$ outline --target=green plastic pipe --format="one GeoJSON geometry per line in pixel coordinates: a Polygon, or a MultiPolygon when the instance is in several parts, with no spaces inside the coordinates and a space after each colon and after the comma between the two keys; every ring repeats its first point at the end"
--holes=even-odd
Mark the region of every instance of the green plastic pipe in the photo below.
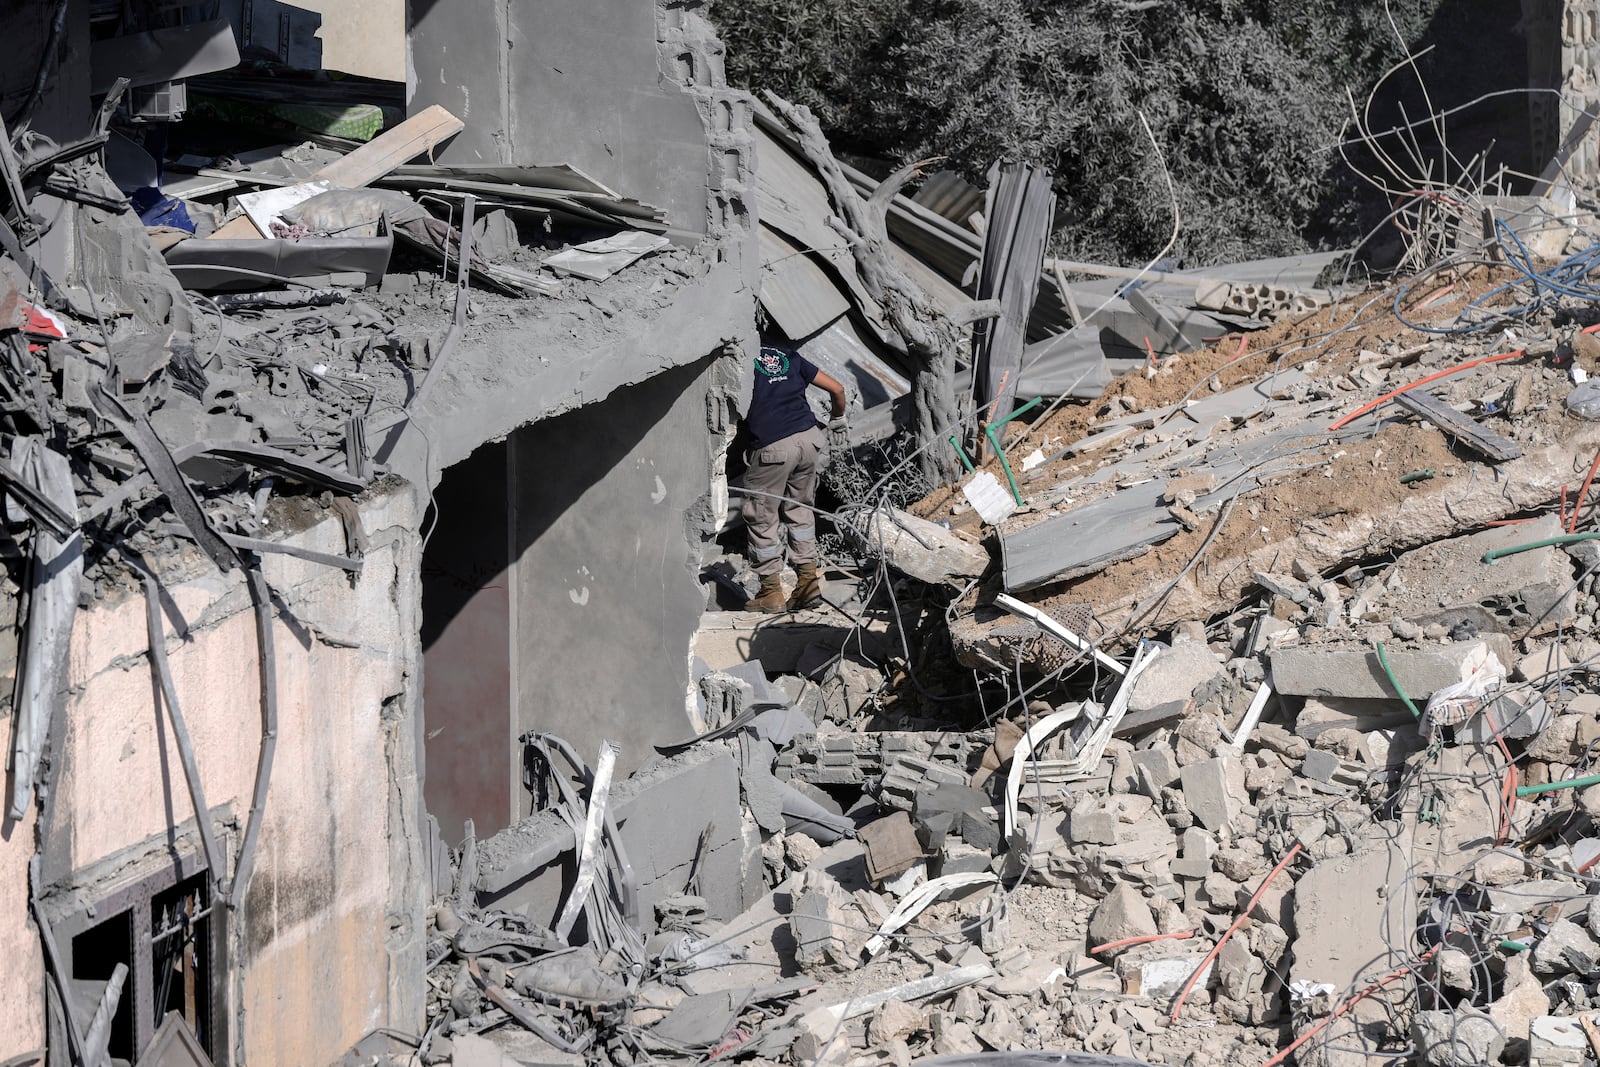
{"type": "Polygon", "coordinates": [[[1498,942],[1499,948],[1515,952],[1522,952],[1529,951],[1530,946],[1514,940],[1507,939],[1503,939],[1498,942]]]}
{"type": "Polygon", "coordinates": [[[1379,662],[1397,696],[1420,722],[1421,713],[1415,704],[1405,693],[1401,687],[1397,678],[1389,664],[1382,643],[1376,643],[1376,651],[1379,662]]]}
{"type": "Polygon", "coordinates": [[[1534,785],[1517,787],[1516,792],[1517,797],[1523,797],[1551,791],[1573,788],[1580,788],[1595,785],[1600,785],[1600,774],[1593,774],[1577,778],[1534,785]]]}
{"type": "Polygon", "coordinates": [[[991,425],[1003,425],[1013,420],[1042,403],[1044,397],[1037,397],[1027,403],[1015,409],[1001,419],[992,420],[991,425]]]}
{"type": "Polygon", "coordinates": [[[974,464],[960,444],[956,435],[952,434],[948,439],[968,473],[975,473],[975,469],[974,464]]]}
{"type": "Polygon", "coordinates": [[[1600,538],[1600,530],[1590,532],[1562,535],[1507,548],[1489,550],[1483,554],[1483,563],[1492,563],[1503,557],[1548,546],[1561,545],[1600,538]]]}
{"type": "Polygon", "coordinates": [[[1007,479],[1015,502],[1018,507],[1022,507],[1024,503],[1005,453],[997,437],[997,430],[1001,424],[992,423],[985,428],[985,433],[997,455],[1007,479]]]}

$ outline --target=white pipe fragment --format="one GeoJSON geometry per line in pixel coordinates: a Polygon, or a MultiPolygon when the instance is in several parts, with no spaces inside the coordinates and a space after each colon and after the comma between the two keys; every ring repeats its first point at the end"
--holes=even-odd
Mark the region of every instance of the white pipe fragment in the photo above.
{"type": "Polygon", "coordinates": [[[864,946],[869,958],[876,955],[887,944],[887,936],[901,929],[937,899],[951,891],[978,885],[998,882],[997,876],[990,872],[970,872],[947,875],[927,882],[908,893],[893,910],[874,936],[864,946]]]}
{"type": "Polygon", "coordinates": [[[1018,799],[1023,770],[1036,748],[1046,739],[1075,720],[1079,713],[1079,708],[1075,706],[1068,710],[1056,712],[1041,719],[1026,731],[1017,744],[1012,756],[1007,778],[1003,817],[1002,840],[1009,840],[1017,825],[1018,811],[1018,799]]]}
{"type": "Polygon", "coordinates": [[[1239,751],[1243,751],[1249,737],[1261,719],[1268,700],[1273,692],[1270,671],[1266,678],[1259,686],[1230,744],[1239,751]]]}
{"type": "Polygon", "coordinates": [[[582,908],[586,902],[594,881],[598,864],[597,850],[604,827],[612,774],[619,748],[614,742],[602,741],[590,793],[587,815],[580,851],[577,874],[573,888],[564,904],[554,929],[558,939],[566,940],[582,908]]]}
{"type": "MultiPolygon", "coordinates": [[[[1141,643],[1123,677],[1112,703],[1066,767],[1066,780],[1080,778],[1092,772],[1099,761],[1109,740],[1126,712],[1134,684],[1140,674],[1155,661],[1159,652],[1147,644],[1141,643]]],[[[1037,746],[1054,733],[1077,718],[1080,712],[1078,706],[1044,717],[1025,733],[1014,751],[1008,774],[1004,809],[1003,836],[1008,840],[1017,827],[1019,794],[1024,770],[1037,746]]]]}
{"type": "Polygon", "coordinates": [[[1097,662],[1120,675],[1126,674],[1127,669],[1121,663],[1100,651],[1089,641],[1064,627],[1056,620],[1033,606],[1020,601],[1006,594],[1000,594],[994,599],[996,605],[1013,614],[1030,620],[1046,632],[1081,651],[1090,653],[1097,662]]]}
{"type": "Polygon", "coordinates": [[[854,998],[839,1004],[821,1007],[807,1013],[806,1022],[836,1026],[839,1022],[870,1013],[889,1001],[907,1002],[932,996],[969,985],[989,977],[995,973],[992,967],[986,964],[975,964],[932,975],[875,993],[854,998]]]}

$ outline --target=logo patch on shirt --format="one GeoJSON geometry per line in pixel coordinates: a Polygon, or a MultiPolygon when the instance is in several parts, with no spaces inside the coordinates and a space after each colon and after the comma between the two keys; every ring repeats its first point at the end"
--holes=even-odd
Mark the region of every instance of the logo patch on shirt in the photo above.
{"type": "Polygon", "coordinates": [[[769,378],[775,378],[783,376],[789,371],[790,363],[787,354],[778,349],[762,347],[755,359],[757,369],[769,378]]]}

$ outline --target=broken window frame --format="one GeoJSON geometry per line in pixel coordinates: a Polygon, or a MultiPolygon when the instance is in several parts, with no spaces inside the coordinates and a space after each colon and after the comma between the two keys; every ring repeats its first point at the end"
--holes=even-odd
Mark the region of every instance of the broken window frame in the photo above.
{"type": "MultiPolygon", "coordinates": [[[[157,1011],[153,969],[155,960],[154,903],[158,897],[187,882],[194,882],[204,893],[205,906],[189,920],[203,925],[209,960],[200,1042],[214,1061],[229,1048],[227,979],[229,972],[226,901],[216,893],[202,856],[193,850],[179,853],[165,852],[156,863],[140,862],[131,878],[110,883],[112,888],[97,891],[80,886],[54,887],[40,898],[41,908],[49,918],[57,942],[63,947],[69,985],[77,978],[72,947],[76,939],[103,924],[127,915],[132,927],[129,972],[121,998],[131,1004],[133,1063],[147,1049],[166,1013],[157,1011]]],[[[227,842],[222,840],[223,853],[227,855],[227,842]]]]}

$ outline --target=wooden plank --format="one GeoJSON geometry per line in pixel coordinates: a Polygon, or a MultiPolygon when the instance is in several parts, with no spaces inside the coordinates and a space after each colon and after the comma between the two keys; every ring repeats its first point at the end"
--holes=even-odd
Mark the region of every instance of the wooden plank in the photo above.
{"type": "Polygon", "coordinates": [[[464,129],[464,122],[439,105],[432,105],[340,159],[316,171],[311,179],[328,181],[334,187],[353,188],[363,187],[464,129]]]}
{"type": "Polygon", "coordinates": [[[240,216],[226,223],[208,235],[206,239],[243,239],[260,238],[264,236],[247,214],[240,216]]]}
{"type": "Polygon", "coordinates": [[[1523,451],[1516,443],[1488,429],[1473,419],[1460,413],[1433,395],[1425,392],[1401,393],[1395,400],[1403,407],[1434,425],[1447,435],[1496,463],[1509,461],[1521,457],[1523,451]]]}
{"type": "MultiPolygon", "coordinates": [[[[345,156],[315,171],[307,180],[325,182],[335,188],[359,188],[367,185],[415,157],[422,154],[464,128],[464,123],[440,105],[432,105],[345,156]]],[[[262,233],[248,216],[240,216],[216,230],[208,239],[236,239],[262,237],[262,233]]]]}

